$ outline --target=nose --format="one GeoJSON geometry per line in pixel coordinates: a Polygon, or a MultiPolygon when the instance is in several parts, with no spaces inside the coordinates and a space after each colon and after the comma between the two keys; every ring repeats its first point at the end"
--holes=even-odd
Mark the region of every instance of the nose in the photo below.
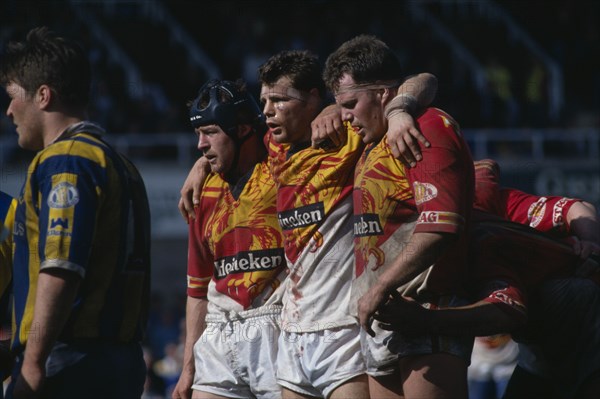
{"type": "Polygon", "coordinates": [[[273,102],[269,101],[271,100],[266,100],[263,107],[263,112],[266,117],[271,117],[275,116],[275,110],[273,102]]]}
{"type": "Polygon", "coordinates": [[[8,106],[6,112],[7,118],[8,116],[11,120],[13,116],[12,105],[12,101],[11,101],[8,106]]]}
{"type": "Polygon", "coordinates": [[[210,144],[208,138],[208,136],[202,133],[198,133],[198,149],[203,152],[204,152],[210,148],[210,144]]]}
{"type": "Polygon", "coordinates": [[[352,112],[345,110],[342,109],[342,120],[346,122],[352,122],[353,118],[353,116],[352,112]]]}

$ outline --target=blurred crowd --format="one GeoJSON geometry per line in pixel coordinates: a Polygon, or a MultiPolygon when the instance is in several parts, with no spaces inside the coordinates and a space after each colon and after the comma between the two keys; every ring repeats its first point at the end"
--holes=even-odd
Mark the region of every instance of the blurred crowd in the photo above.
{"type": "MultiPolygon", "coordinates": [[[[599,30],[594,18],[600,6],[594,1],[573,2],[555,1],[502,2],[501,6],[562,68],[564,79],[564,106],[558,116],[548,112],[548,71],[545,64],[506,31],[501,23],[492,23],[472,9],[462,12],[457,4],[450,12],[436,2],[424,2],[427,11],[441,20],[475,56],[483,67],[488,81],[487,87],[478,89],[471,78],[472,73],[424,23],[415,21],[406,2],[396,4],[375,0],[366,7],[360,3],[348,2],[341,8],[337,2],[322,0],[270,3],[259,1],[240,2],[231,0],[204,2],[200,16],[191,2],[181,1],[164,2],[163,6],[217,65],[222,76],[229,79],[244,78],[258,96],[257,67],[269,56],[283,49],[311,49],[323,59],[341,42],[359,33],[368,32],[379,36],[396,50],[402,61],[406,75],[426,71],[438,75],[440,86],[435,104],[449,111],[467,128],[494,127],[599,127],[600,123],[597,111],[600,105],[600,70],[597,58],[589,55],[599,41],[599,30]]],[[[69,36],[77,37],[90,52],[95,78],[90,114],[92,119],[103,125],[110,132],[123,133],[179,132],[188,130],[186,105],[207,78],[205,70],[194,65],[187,55],[188,50],[172,39],[167,26],[149,19],[140,2],[113,2],[109,9],[98,2],[81,3],[98,21],[141,71],[143,82],[128,82],[124,70],[112,60],[103,44],[94,39],[89,27],[78,19],[70,3],[60,0],[40,2],[8,0],[2,3],[0,13],[0,41],[23,35],[30,27],[43,24],[69,36]]],[[[0,133],[13,132],[11,124],[3,114],[0,118],[0,133]]],[[[6,96],[1,94],[0,107],[6,108],[6,96]]],[[[464,2],[466,8],[473,7],[473,2],[464,2]]]]}

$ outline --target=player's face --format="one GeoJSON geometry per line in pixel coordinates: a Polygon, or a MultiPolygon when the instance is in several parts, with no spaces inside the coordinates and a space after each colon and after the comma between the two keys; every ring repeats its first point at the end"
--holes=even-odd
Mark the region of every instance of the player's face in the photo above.
{"type": "Polygon", "coordinates": [[[15,125],[18,136],[18,143],[22,148],[32,150],[38,150],[44,147],[43,139],[42,118],[42,113],[35,100],[35,96],[30,96],[26,93],[25,89],[16,83],[10,82],[6,87],[6,91],[10,99],[6,114],[12,121],[15,125]]]}
{"type": "Polygon", "coordinates": [[[301,92],[292,87],[290,80],[286,77],[282,77],[274,85],[263,85],[261,89],[260,101],[263,105],[263,110],[267,124],[271,130],[275,142],[280,143],[300,143],[310,141],[311,135],[311,122],[315,115],[314,109],[307,100],[310,94],[301,92]]]}
{"type": "Polygon", "coordinates": [[[342,119],[349,122],[352,126],[355,132],[361,136],[364,143],[370,143],[379,141],[385,134],[387,130],[387,119],[385,118],[381,92],[377,90],[352,90],[344,91],[343,88],[357,85],[351,75],[345,74],[340,81],[341,94],[336,94],[336,103],[341,106],[342,115],[342,119]]]}
{"type": "Polygon", "coordinates": [[[229,172],[233,165],[235,158],[235,142],[217,125],[208,125],[200,127],[194,130],[198,136],[198,149],[202,151],[209,163],[213,173],[225,173],[229,172]]]}

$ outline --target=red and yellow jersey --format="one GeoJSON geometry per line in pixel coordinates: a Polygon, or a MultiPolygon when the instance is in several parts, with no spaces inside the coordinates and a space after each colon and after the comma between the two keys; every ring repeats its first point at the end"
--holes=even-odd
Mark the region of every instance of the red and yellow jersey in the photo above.
{"type": "Polygon", "coordinates": [[[277,203],[278,218],[286,240],[286,255],[293,264],[312,238],[316,238],[317,245],[322,245],[322,241],[319,237],[319,226],[337,205],[350,195],[352,191],[354,167],[361,153],[363,146],[358,136],[349,129],[346,144],[337,149],[332,150],[314,149],[304,147],[297,151],[294,147],[282,146],[272,142],[269,147],[273,173],[279,184],[277,203]]]}
{"type": "Polygon", "coordinates": [[[459,239],[434,265],[399,290],[409,297],[426,292],[436,295],[449,293],[462,294],[466,268],[467,235],[463,233],[467,230],[473,198],[474,180],[473,162],[467,145],[461,136],[456,122],[447,114],[435,108],[428,108],[417,120],[418,127],[432,145],[428,148],[423,148],[423,160],[413,168],[407,168],[393,156],[385,137],[378,143],[367,148],[357,165],[354,190],[354,227],[357,282],[353,288],[353,296],[357,299],[365,292],[385,268],[405,251],[411,251],[407,245],[413,233],[436,232],[459,235],[459,239]]]}
{"type": "Polygon", "coordinates": [[[515,317],[522,318],[526,313],[529,292],[535,291],[543,281],[554,278],[562,278],[572,276],[580,260],[574,253],[568,241],[556,239],[568,236],[567,214],[571,206],[581,200],[557,196],[537,196],[499,185],[499,165],[493,160],[475,161],[476,183],[474,226],[472,232],[471,257],[473,285],[476,290],[476,299],[503,305],[514,312],[515,317]]]}
{"type": "Polygon", "coordinates": [[[194,297],[207,297],[209,301],[209,311],[239,311],[257,307],[278,300],[273,294],[285,276],[285,259],[283,247],[283,239],[276,215],[276,185],[266,161],[255,166],[237,199],[233,195],[229,185],[220,175],[212,174],[208,177],[203,187],[200,203],[196,210],[196,219],[189,225],[188,295],[194,297]]]}
{"type": "Polygon", "coordinates": [[[282,146],[269,141],[269,154],[275,176],[279,185],[277,197],[277,215],[285,240],[285,251],[290,269],[290,279],[286,290],[282,320],[282,328],[292,331],[314,331],[354,324],[355,320],[348,313],[350,287],[353,276],[354,262],[352,254],[352,204],[351,195],[353,183],[354,167],[364,147],[360,138],[348,127],[346,142],[339,147],[332,149],[315,149],[308,147],[282,146]]]}
{"type": "Polygon", "coordinates": [[[545,232],[558,237],[563,237],[568,234],[567,215],[571,205],[582,200],[558,196],[540,196],[529,194],[513,188],[501,187],[499,183],[499,166],[494,160],[483,160],[475,162],[476,184],[476,190],[474,208],[496,215],[506,220],[532,227],[539,231],[545,232]]]}

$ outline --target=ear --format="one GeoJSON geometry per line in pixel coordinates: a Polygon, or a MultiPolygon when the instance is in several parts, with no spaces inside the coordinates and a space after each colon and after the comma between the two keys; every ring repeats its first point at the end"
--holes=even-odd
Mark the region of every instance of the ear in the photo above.
{"type": "Polygon", "coordinates": [[[251,126],[246,124],[244,124],[238,126],[238,138],[240,139],[244,138],[250,134],[251,134],[252,130],[251,126]]]}
{"type": "Polygon", "coordinates": [[[318,89],[317,88],[313,88],[308,92],[309,94],[308,99],[307,101],[309,105],[315,107],[315,109],[320,109],[322,100],[321,96],[318,89]]]}
{"type": "Polygon", "coordinates": [[[380,95],[381,95],[381,102],[384,108],[387,104],[393,97],[390,89],[388,88],[384,88],[380,95]]]}
{"type": "Polygon", "coordinates": [[[39,108],[43,110],[47,109],[53,100],[54,94],[48,85],[41,85],[36,92],[35,98],[38,104],[39,108]]]}

